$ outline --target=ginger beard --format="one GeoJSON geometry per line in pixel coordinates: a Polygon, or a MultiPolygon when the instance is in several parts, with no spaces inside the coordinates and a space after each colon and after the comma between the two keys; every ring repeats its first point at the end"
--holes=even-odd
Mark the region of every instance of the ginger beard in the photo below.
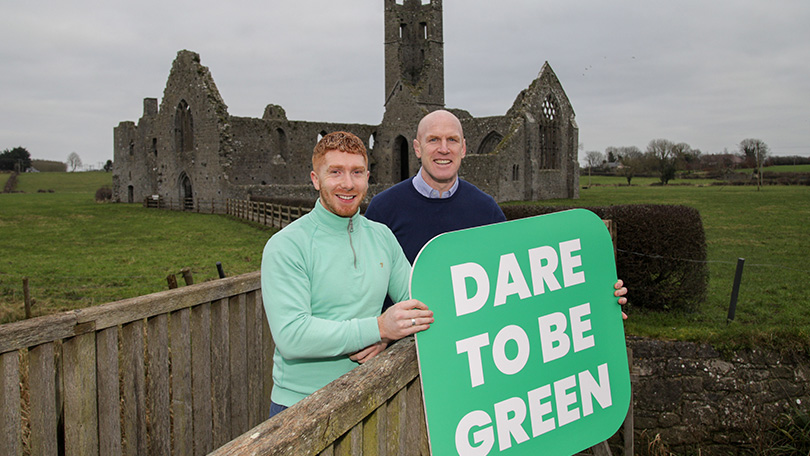
{"type": "Polygon", "coordinates": [[[368,190],[368,180],[369,174],[365,158],[359,154],[354,154],[337,150],[331,150],[326,152],[316,165],[316,170],[311,171],[311,179],[315,189],[319,191],[321,203],[327,210],[341,217],[351,217],[356,213],[368,190]]]}

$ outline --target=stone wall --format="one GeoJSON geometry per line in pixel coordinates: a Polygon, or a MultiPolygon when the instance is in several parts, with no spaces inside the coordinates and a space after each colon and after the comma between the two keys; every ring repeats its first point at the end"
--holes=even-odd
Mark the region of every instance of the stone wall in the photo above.
{"type": "Polygon", "coordinates": [[[642,430],[651,438],[659,433],[663,443],[672,451],[682,454],[697,454],[698,447],[702,455],[757,454],[751,448],[751,441],[762,434],[763,430],[771,428],[781,414],[798,410],[804,413],[810,412],[810,356],[806,353],[778,353],[766,350],[742,350],[723,355],[710,345],[685,342],[677,342],[629,337],[627,346],[633,350],[635,373],[638,379],[634,386],[634,415],[637,440],[642,430]]]}

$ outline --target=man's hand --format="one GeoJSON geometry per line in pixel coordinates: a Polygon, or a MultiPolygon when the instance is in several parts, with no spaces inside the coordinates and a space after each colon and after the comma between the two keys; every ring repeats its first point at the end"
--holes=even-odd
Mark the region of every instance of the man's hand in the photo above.
{"type": "MultiPolygon", "coordinates": [[[[627,288],[623,287],[623,282],[620,278],[614,286],[615,289],[614,296],[619,298],[618,300],[618,304],[623,305],[627,303],[627,298],[623,296],[627,294],[627,288]]],[[[625,320],[629,317],[622,311],[622,316],[625,320]]]]}
{"type": "Polygon", "coordinates": [[[380,331],[381,339],[388,339],[394,341],[415,333],[429,328],[430,324],[434,322],[433,316],[433,312],[429,310],[425,304],[417,300],[412,299],[397,303],[387,309],[383,314],[378,317],[378,326],[380,331]]]}
{"type": "Polygon", "coordinates": [[[362,364],[368,361],[375,356],[382,352],[386,348],[388,344],[388,340],[383,340],[375,344],[369,346],[349,356],[351,360],[362,364]]]}

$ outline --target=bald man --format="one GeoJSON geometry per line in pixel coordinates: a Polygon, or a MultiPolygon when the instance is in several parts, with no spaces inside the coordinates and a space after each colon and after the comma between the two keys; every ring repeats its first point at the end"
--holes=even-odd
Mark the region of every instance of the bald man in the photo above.
{"type": "MultiPolygon", "coordinates": [[[[505,216],[495,200],[472,184],[459,178],[458,173],[462,160],[466,154],[466,145],[460,120],[449,111],[437,110],[426,115],[419,123],[413,144],[416,155],[421,161],[421,168],[416,175],[397,184],[375,196],[370,203],[365,214],[366,218],[386,224],[396,236],[408,260],[412,265],[420,249],[434,237],[442,233],[505,221],[505,216]]],[[[386,308],[391,302],[386,301],[386,308]]]]}

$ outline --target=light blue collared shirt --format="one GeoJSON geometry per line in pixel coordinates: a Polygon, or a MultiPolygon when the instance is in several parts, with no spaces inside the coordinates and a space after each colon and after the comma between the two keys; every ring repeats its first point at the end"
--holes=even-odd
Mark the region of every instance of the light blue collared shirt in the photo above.
{"type": "Polygon", "coordinates": [[[414,187],[419,193],[428,198],[437,199],[442,199],[451,197],[455,193],[459,186],[459,179],[457,175],[453,186],[448,191],[440,192],[429,185],[422,176],[422,169],[421,167],[414,177],[412,181],[414,187]]]}

